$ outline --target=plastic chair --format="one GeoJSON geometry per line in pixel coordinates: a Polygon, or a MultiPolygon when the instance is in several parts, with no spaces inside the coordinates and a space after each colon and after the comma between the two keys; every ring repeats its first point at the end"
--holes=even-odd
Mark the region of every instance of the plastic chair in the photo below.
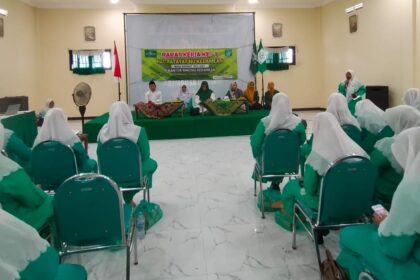
{"type": "Polygon", "coordinates": [[[134,263],[138,264],[136,231],[135,227],[134,210],[128,203],[123,206],[121,193],[115,182],[105,176],[93,173],[76,175],[66,180],[57,190],[54,200],[55,221],[57,230],[57,241],[60,257],[71,254],[95,251],[104,249],[119,248],[126,248],[126,279],[130,279],[130,254],[132,246],[134,246],[134,255],[135,259],[134,263]]]}
{"type": "Polygon", "coordinates": [[[375,280],[375,279],[372,275],[367,272],[361,272],[359,276],[359,280],[375,280]]]}
{"type": "Polygon", "coordinates": [[[122,192],[135,191],[143,190],[144,199],[147,195],[147,199],[150,203],[150,190],[147,184],[147,177],[142,177],[142,167],[141,154],[137,144],[125,138],[114,138],[107,141],[100,146],[97,152],[99,173],[109,177],[120,187],[122,192]]]}
{"type": "MultiPolygon", "coordinates": [[[[254,195],[257,196],[257,185],[256,181],[258,180],[260,184],[260,192],[262,193],[263,189],[262,184],[262,179],[273,180],[285,177],[299,177],[300,147],[298,135],[290,130],[286,129],[280,129],[271,133],[265,138],[262,150],[261,165],[257,162],[254,171],[256,173],[256,177],[254,180],[254,195]]],[[[265,218],[264,202],[263,195],[261,195],[261,204],[262,218],[265,218]]]]}
{"type": "Polygon", "coordinates": [[[35,184],[40,184],[44,190],[53,192],[68,178],[78,173],[77,161],[73,149],[57,141],[44,141],[35,146],[32,151],[31,163],[32,167],[32,176],[35,184]]]}
{"type": "Polygon", "coordinates": [[[319,266],[321,265],[321,261],[317,238],[320,230],[338,229],[350,225],[359,224],[363,224],[368,220],[367,216],[372,212],[371,207],[374,197],[374,191],[376,176],[376,170],[369,159],[359,156],[347,156],[331,164],[328,170],[322,179],[321,184],[319,206],[318,211],[311,209],[298,199],[295,203],[294,207],[293,224],[293,240],[292,247],[296,250],[296,221],[299,221],[314,241],[319,266]],[[306,222],[302,220],[302,215],[306,222]]]}
{"type": "Polygon", "coordinates": [[[348,124],[345,124],[341,126],[345,133],[355,142],[359,145],[361,144],[362,138],[361,130],[359,130],[356,126],[348,124]]]}

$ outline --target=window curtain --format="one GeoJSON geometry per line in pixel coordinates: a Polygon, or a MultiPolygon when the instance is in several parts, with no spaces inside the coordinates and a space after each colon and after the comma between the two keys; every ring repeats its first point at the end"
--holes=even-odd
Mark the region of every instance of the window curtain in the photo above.
{"type": "Polygon", "coordinates": [[[74,74],[82,75],[103,74],[105,73],[105,69],[102,62],[103,60],[103,50],[96,50],[92,51],[73,51],[73,68],[72,70],[74,74]]]}
{"type": "Polygon", "coordinates": [[[274,71],[280,71],[287,70],[289,69],[289,65],[287,62],[287,52],[288,48],[284,48],[279,49],[267,49],[268,53],[267,60],[266,59],[267,70],[274,71]]]}

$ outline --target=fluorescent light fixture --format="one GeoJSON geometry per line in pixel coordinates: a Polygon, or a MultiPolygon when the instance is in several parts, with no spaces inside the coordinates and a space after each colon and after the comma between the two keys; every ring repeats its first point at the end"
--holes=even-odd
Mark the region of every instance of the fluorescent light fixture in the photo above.
{"type": "Polygon", "coordinates": [[[118,0],[110,0],[110,3],[115,4],[116,4],[120,1],[118,0]]]}
{"type": "Polygon", "coordinates": [[[7,16],[8,15],[8,11],[3,9],[0,9],[0,15],[7,16]]]}
{"type": "Polygon", "coordinates": [[[248,0],[248,3],[251,4],[257,4],[260,2],[257,0],[248,0]]]}
{"type": "Polygon", "coordinates": [[[364,4],[362,3],[358,3],[360,4],[357,4],[348,8],[345,9],[345,12],[348,13],[346,14],[351,13],[362,8],[363,8],[364,4]]]}

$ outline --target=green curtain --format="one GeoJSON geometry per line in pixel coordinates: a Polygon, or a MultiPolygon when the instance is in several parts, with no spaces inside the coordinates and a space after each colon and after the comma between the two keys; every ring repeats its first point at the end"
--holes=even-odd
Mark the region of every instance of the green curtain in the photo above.
{"type": "Polygon", "coordinates": [[[76,67],[73,68],[73,72],[74,74],[83,75],[102,74],[106,73],[105,72],[105,68],[103,67],[94,67],[94,56],[89,54],[88,59],[88,65],[85,64],[87,63],[82,63],[82,56],[78,55],[77,56],[77,62],[76,67]]]}

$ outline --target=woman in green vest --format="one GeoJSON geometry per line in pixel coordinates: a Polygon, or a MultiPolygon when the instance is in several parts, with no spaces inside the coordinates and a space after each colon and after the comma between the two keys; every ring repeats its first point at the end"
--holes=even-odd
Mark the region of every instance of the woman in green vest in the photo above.
{"type": "Polygon", "coordinates": [[[93,172],[97,172],[97,164],[95,160],[89,158],[87,153],[80,140],[73,130],[69,126],[64,111],[60,108],[51,108],[47,113],[45,117],[43,125],[39,131],[34,143],[33,148],[37,145],[42,142],[51,140],[56,141],[69,146],[73,149],[77,161],[78,169],[79,173],[93,172]]]}
{"type": "MultiPolygon", "coordinates": [[[[132,115],[129,107],[124,101],[120,101],[112,103],[109,113],[109,120],[101,129],[98,135],[98,142],[97,151],[101,146],[102,144],[111,139],[120,137],[125,138],[137,144],[141,153],[142,167],[142,172],[143,176],[147,176],[147,184],[150,189],[152,186],[152,177],[158,166],[156,161],[150,157],[150,148],[146,130],[140,126],[134,125],[132,115]]],[[[136,192],[132,192],[128,193],[124,192],[124,198],[127,203],[130,203],[136,192]]]]}
{"type": "Polygon", "coordinates": [[[420,128],[412,128],[406,130],[397,136],[392,147],[392,152],[397,162],[404,170],[404,176],[395,193],[389,214],[374,213],[374,224],[347,227],[341,231],[340,238],[341,251],[337,260],[347,271],[351,280],[358,280],[360,272],[369,271],[374,279],[389,280],[394,280],[398,279],[411,280],[419,279],[420,270],[420,174],[420,128]]]}
{"type": "Polygon", "coordinates": [[[0,204],[0,279],[5,280],[15,280],[19,279],[30,280],[87,280],[87,275],[86,271],[81,265],[65,264],[59,265],[59,257],[56,251],[43,239],[38,234],[36,230],[11,215],[2,209],[0,204]]]}
{"type": "MultiPolygon", "coordinates": [[[[279,93],[273,96],[271,111],[267,117],[261,119],[250,139],[253,157],[261,167],[261,160],[264,141],[266,136],[279,129],[288,129],[296,133],[299,138],[300,144],[303,144],[306,138],[305,128],[301,119],[293,114],[288,96],[283,93],[279,93]]],[[[281,194],[279,185],[282,180],[272,181],[271,187],[263,191],[264,205],[266,205],[265,210],[270,211],[275,211],[274,204],[281,199],[281,194]]],[[[258,207],[260,207],[260,199],[258,199],[258,207]]],[[[252,178],[255,178],[255,170],[252,178]]],[[[264,180],[262,181],[265,183],[268,181],[264,180]]]]}
{"type": "Polygon", "coordinates": [[[4,128],[0,122],[0,130],[0,134],[4,135],[3,144],[0,148],[0,150],[4,150],[7,156],[14,161],[24,168],[27,173],[30,174],[31,166],[31,149],[27,146],[23,142],[13,131],[4,128]]]}
{"type": "MultiPolygon", "coordinates": [[[[385,208],[389,208],[394,193],[403,176],[403,171],[400,165],[396,161],[391,150],[391,146],[394,142],[395,136],[393,137],[387,137],[380,140],[376,143],[373,150],[370,154],[371,160],[377,169],[378,175],[375,185],[375,196],[378,201],[384,204],[385,208]]],[[[386,110],[384,114],[384,118],[387,123],[395,133],[397,135],[406,129],[414,127],[420,126],[420,112],[413,108],[407,105],[401,105],[386,110]]]]}
{"type": "MultiPolygon", "coordinates": [[[[49,219],[53,216],[52,197],[46,195],[41,189],[36,187],[23,169],[18,164],[1,154],[0,155],[0,203],[4,210],[8,212],[38,230],[47,223],[49,219]]],[[[4,130],[0,130],[0,146],[3,146],[4,136],[4,130]]]]}
{"type": "Polygon", "coordinates": [[[356,78],[353,70],[347,70],[345,76],[345,80],[344,80],[339,84],[338,89],[339,93],[343,94],[346,98],[348,103],[348,106],[350,111],[354,116],[355,112],[355,109],[356,103],[363,99],[364,96],[366,92],[366,87],[358,80],[356,78]]]}
{"type": "Polygon", "coordinates": [[[292,231],[292,226],[293,207],[297,198],[311,208],[317,211],[319,202],[319,195],[321,180],[326,173],[331,163],[347,155],[359,155],[364,157],[368,157],[365,151],[352,140],[347,135],[341,128],[335,117],[330,112],[324,112],[316,115],[314,119],[313,138],[312,150],[305,164],[305,171],[303,180],[290,180],[283,189],[282,198],[282,203],[278,204],[281,209],[275,212],[275,222],[287,230],[292,231]]]}
{"type": "Polygon", "coordinates": [[[387,124],[384,118],[384,111],[377,107],[373,102],[368,99],[364,99],[356,104],[356,116],[362,130],[362,139],[361,146],[367,153],[371,153],[373,149],[376,142],[386,137],[392,137],[394,133],[390,127],[387,124]]]}

